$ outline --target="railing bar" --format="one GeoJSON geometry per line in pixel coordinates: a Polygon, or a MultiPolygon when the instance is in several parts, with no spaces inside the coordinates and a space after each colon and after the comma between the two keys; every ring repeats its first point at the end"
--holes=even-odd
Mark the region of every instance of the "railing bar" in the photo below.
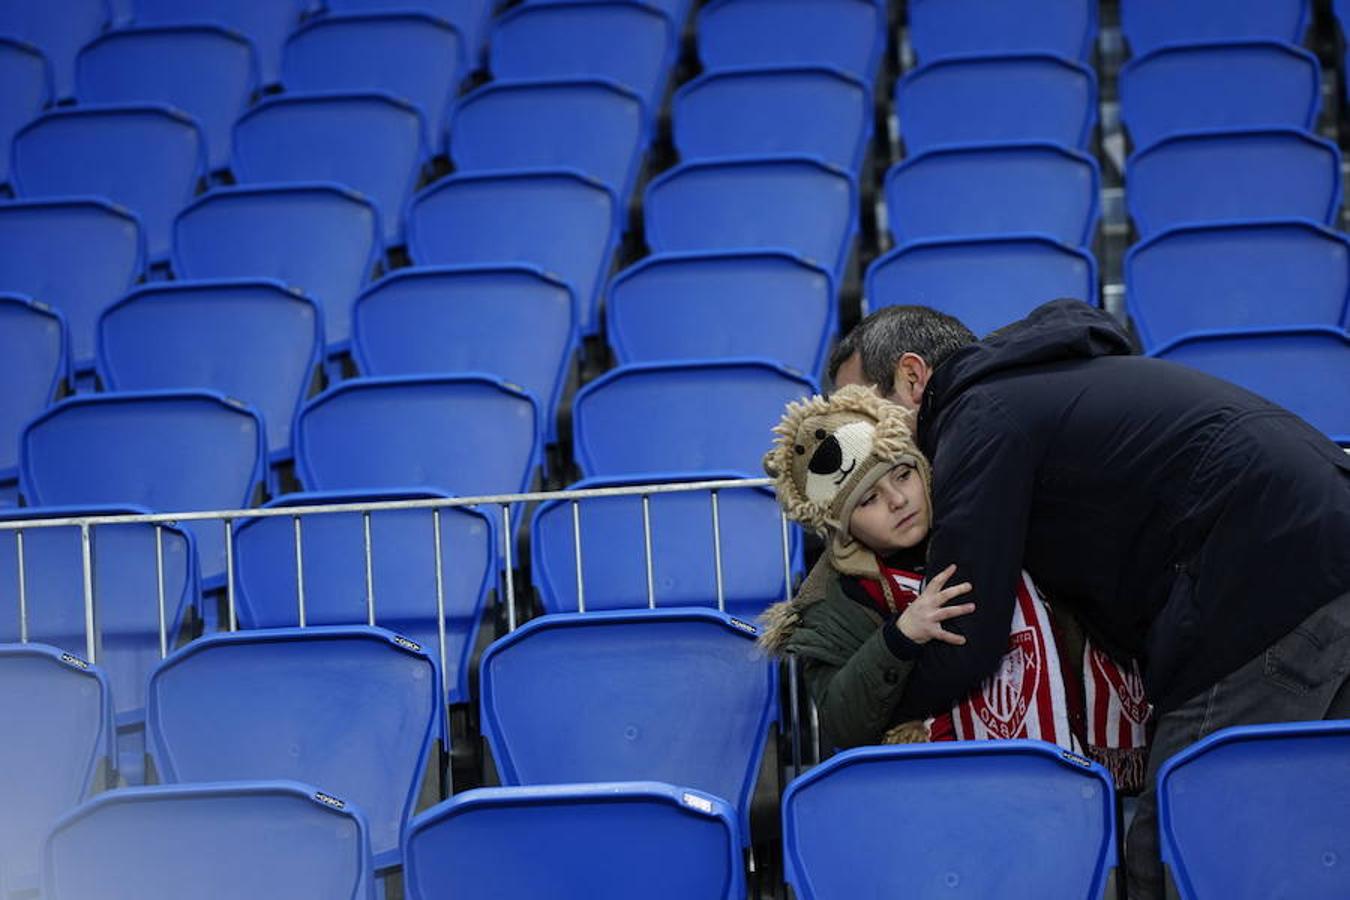
{"type": "Polygon", "coordinates": [[[238,630],[238,622],[234,567],[233,518],[225,518],[223,522],[225,538],[226,568],[226,578],[227,622],[229,631],[234,632],[238,630]]]}
{"type": "MultiPolygon", "coordinates": [[[[800,775],[802,758],[798,673],[796,656],[792,654],[788,661],[789,695],[789,714],[794,775],[800,775]]],[[[780,530],[784,577],[784,599],[790,601],[792,593],[792,578],[788,520],[786,514],[780,510],[780,530]]]]}
{"type": "Polygon", "coordinates": [[[505,573],[505,587],[507,607],[507,618],[508,632],[513,632],[517,626],[517,615],[513,577],[513,537],[511,527],[511,516],[509,504],[502,504],[504,563],[505,573]]]}
{"type": "Polygon", "coordinates": [[[299,627],[304,628],[307,624],[302,541],[302,528],[299,514],[293,517],[293,531],[294,559],[296,575],[296,593],[299,627]]]}
{"type": "Polygon", "coordinates": [[[579,508],[579,501],[572,500],[571,505],[575,567],[577,606],[578,613],[586,612],[585,602],[583,568],[583,556],[581,544],[581,534],[579,508]]]}
{"type": "Polygon", "coordinates": [[[714,490],[710,492],[712,517],[715,581],[717,605],[718,610],[725,612],[725,604],[721,537],[720,524],[719,499],[718,491],[714,490]]]}
{"type": "Polygon", "coordinates": [[[434,562],[438,647],[438,656],[441,675],[443,696],[448,690],[445,614],[444,575],[443,571],[442,550],[441,510],[433,510],[432,517],[433,524],[434,562]]]}
{"type": "Polygon", "coordinates": [[[376,622],[374,596],[372,552],[371,523],[371,515],[369,511],[362,513],[363,521],[363,533],[367,618],[369,626],[375,626],[376,622]]]}
{"type": "Polygon", "coordinates": [[[81,543],[85,639],[87,660],[92,664],[97,662],[92,568],[92,555],[90,526],[86,524],[81,526],[81,543]]]}
{"type": "Polygon", "coordinates": [[[646,494],[642,494],[642,506],[644,542],[644,549],[646,576],[647,599],[648,609],[655,609],[652,543],[650,513],[650,497],[646,494]]]}
{"type": "Polygon", "coordinates": [[[155,525],[156,580],[158,623],[161,660],[168,655],[168,646],[165,601],[165,589],[163,543],[163,525],[155,525]]]}
{"type": "Polygon", "coordinates": [[[28,643],[29,639],[28,632],[29,631],[26,586],[24,533],[21,529],[15,532],[16,538],[16,555],[18,582],[18,595],[20,626],[20,643],[28,643]]]}

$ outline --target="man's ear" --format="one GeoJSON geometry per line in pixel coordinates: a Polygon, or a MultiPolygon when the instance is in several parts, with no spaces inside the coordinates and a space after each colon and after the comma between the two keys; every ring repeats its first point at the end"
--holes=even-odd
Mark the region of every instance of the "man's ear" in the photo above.
{"type": "Polygon", "coordinates": [[[890,399],[909,410],[917,410],[922,400],[923,393],[931,375],[931,369],[923,358],[913,352],[905,352],[897,362],[894,373],[894,385],[890,399]]]}

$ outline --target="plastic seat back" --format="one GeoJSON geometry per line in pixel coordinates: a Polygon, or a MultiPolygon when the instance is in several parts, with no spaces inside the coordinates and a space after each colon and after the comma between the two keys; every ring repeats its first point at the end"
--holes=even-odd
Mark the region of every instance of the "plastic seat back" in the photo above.
{"type": "Polygon", "coordinates": [[[165,900],[185,895],[214,898],[282,895],[300,900],[367,900],[373,895],[369,837],[364,814],[342,800],[300,782],[262,781],[131,788],[100,795],[63,818],[45,842],[44,896],[53,899],[110,896],[165,900]],[[221,852],[201,853],[201,847],[218,848],[221,852]]]}
{"type": "Polygon", "coordinates": [[[106,104],[159,103],[179,109],[195,118],[206,140],[208,168],[213,171],[226,169],[230,162],[230,129],[235,119],[246,110],[259,81],[251,42],[238,33],[218,27],[201,25],[121,29],[102,36],[81,50],[76,67],[77,94],[82,103],[106,104]]]}
{"type": "Polygon", "coordinates": [[[99,196],[136,212],[145,230],[146,249],[151,262],[166,261],[169,252],[173,217],[191,200],[206,169],[205,141],[196,123],[186,115],[166,107],[149,105],[66,109],[46,113],[23,128],[13,140],[13,183],[19,197],[32,198],[79,195],[99,196]]]}
{"type": "Polygon", "coordinates": [[[582,388],[573,403],[574,455],[584,475],[639,475],[644,473],[718,471],[757,474],[772,430],[788,402],[817,392],[811,379],[762,360],[726,360],[636,364],[614,369],[582,388]],[[645,423],[639,431],[631,426],[639,419],[645,423]]]}
{"type": "Polygon", "coordinates": [[[910,41],[920,63],[926,63],[948,56],[971,53],[998,53],[1012,51],[1035,51],[1086,62],[1090,60],[1097,33],[1097,4],[1091,0],[1039,0],[1013,5],[987,0],[912,0],[909,10],[910,41]]]}
{"type": "Polygon", "coordinates": [[[886,16],[882,5],[868,0],[716,0],[700,10],[698,18],[698,53],[706,71],[752,66],[824,66],[840,69],[870,83],[876,75],[886,43],[886,16]]]}
{"type": "Polygon", "coordinates": [[[909,158],[890,169],[884,182],[890,229],[901,245],[920,239],[1026,233],[1044,234],[1070,246],[1090,246],[1096,232],[1100,175],[1096,161],[1089,156],[1049,144],[979,145],[931,150],[909,158]]]}
{"type": "Polygon", "coordinates": [[[737,811],[743,835],[747,834],[749,804],[770,724],[777,718],[777,670],[754,647],[756,627],[710,610],[682,609],[541,616],[491,645],[482,657],[481,681],[483,729],[504,785],[568,784],[612,780],[651,780],[682,784],[723,799],[737,811]]]}
{"type": "Polygon", "coordinates": [[[332,13],[381,12],[405,11],[411,8],[451,23],[462,35],[467,68],[471,70],[479,67],[488,28],[494,7],[488,0],[416,0],[415,4],[407,0],[327,0],[326,8],[332,13]]]}
{"type": "Polygon", "coordinates": [[[868,266],[863,290],[870,310],[892,305],[911,304],[927,305],[958,318],[979,337],[1026,316],[1033,308],[1055,298],[1076,298],[1095,305],[1097,301],[1097,277],[1095,259],[1088,253],[1039,236],[1000,237],[918,241],[892,251],[868,266]],[[996,292],[988,289],[993,283],[1000,287],[996,292]]]}
{"type": "Polygon", "coordinates": [[[157,769],[166,783],[286,779],[321,785],[333,796],[353,803],[366,814],[376,866],[382,869],[395,862],[402,827],[411,814],[441,715],[435,664],[421,646],[390,631],[362,626],[326,626],[210,635],[193,642],[168,658],[150,678],[147,715],[150,743],[157,769]]]}
{"type": "Polygon", "coordinates": [[[1153,350],[1185,334],[1198,331],[1308,324],[1350,327],[1350,242],[1342,235],[1309,222],[1222,223],[1209,226],[1185,226],[1169,230],[1133,247],[1125,258],[1126,304],[1145,351],[1153,350]]]}
{"type": "Polygon", "coordinates": [[[952,144],[1042,141],[1082,150],[1088,149],[1097,117],[1097,85],[1094,71],[1081,63],[1046,54],[1026,53],[951,57],[915,68],[898,80],[894,97],[900,125],[900,134],[908,154],[913,155],[938,146],[952,144]]]}
{"type": "Polygon", "coordinates": [[[710,72],[682,86],[673,99],[672,115],[675,146],[683,161],[737,156],[808,155],[852,172],[860,172],[871,139],[873,110],[870,91],[863,82],[841,70],[818,67],[774,67],[710,72]]]}
{"type": "MultiPolygon", "coordinates": [[[[51,65],[53,98],[59,101],[72,98],[75,86],[75,59],[80,47],[97,37],[109,22],[111,10],[106,0],[74,0],[57,4],[42,0],[14,0],[0,7],[0,34],[29,43],[40,50],[51,65]]],[[[6,94],[12,88],[6,81],[6,94]]]]}
{"type": "Polygon", "coordinates": [[[26,423],[53,402],[59,389],[69,376],[69,356],[66,324],[60,313],[23,295],[0,293],[0,483],[17,480],[20,436],[26,423]]]}
{"type": "Polygon", "coordinates": [[[180,277],[195,279],[272,278],[311,297],[322,308],[324,333],[331,354],[346,349],[349,339],[352,302],[368,280],[380,250],[380,224],[377,210],[362,196],[333,184],[296,184],[223,188],[212,191],[184,210],[175,223],[174,268],[180,277]]]}
{"type": "Polygon", "coordinates": [[[260,411],[266,424],[269,453],[274,462],[289,458],[292,423],[298,408],[308,394],[324,348],[321,314],[313,300],[274,281],[165,282],[137,289],[103,313],[99,324],[99,373],[105,387],[116,392],[201,388],[242,400],[260,411]]]}
{"type": "Polygon", "coordinates": [[[523,787],[477,789],[459,795],[422,813],[410,824],[405,844],[405,878],[410,900],[424,900],[451,895],[468,900],[502,896],[520,897],[558,895],[610,900],[640,896],[673,900],[734,900],[745,895],[738,829],[733,811],[722,800],[684,788],[649,782],[531,788],[523,787]],[[614,847],[624,846],[622,865],[615,865],[614,847]]]}
{"type": "Polygon", "coordinates": [[[1295,44],[1301,43],[1310,18],[1309,0],[1202,0],[1181,4],[1163,0],[1123,0],[1120,11],[1121,30],[1134,57],[1140,56],[1163,45],[1217,40],[1263,39],[1295,44]]]}
{"type": "Polygon", "coordinates": [[[790,783],[783,797],[785,874],[798,899],[815,900],[832,897],[897,896],[921,885],[983,897],[1105,897],[1116,863],[1115,798],[1110,776],[1097,764],[1041,741],[1013,740],[861,748],[843,752],[790,783]],[[898,821],[893,814],[897,802],[905,804],[912,812],[898,821]],[[895,862],[884,866],[872,864],[881,853],[895,862]],[[960,846],[953,846],[950,835],[961,834],[960,846]],[[1026,859],[1044,860],[1042,865],[1026,866],[1026,859]]]}
{"type": "Polygon", "coordinates": [[[144,269],[144,251],[138,219],[126,210],[96,198],[59,199],[0,203],[0,259],[0,291],[20,293],[60,311],[68,326],[71,368],[79,373],[92,370],[95,361],[97,316],[132,287],[144,269]]]}
{"type": "Polygon", "coordinates": [[[829,338],[835,330],[833,279],[826,269],[782,251],[725,251],[702,253],[665,254],[648,257],[616,275],[609,286],[607,316],[609,340],[620,364],[671,360],[752,357],[769,359],[802,372],[820,374],[829,338]]]}
{"type": "Polygon", "coordinates": [[[255,47],[262,85],[276,84],[280,79],[280,64],[282,49],[288,34],[298,27],[301,19],[311,5],[309,0],[277,0],[261,3],[250,0],[134,0],[137,24],[215,24],[236,30],[246,36],[255,47]]]}
{"type": "Polygon", "coordinates": [[[0,184],[10,181],[10,154],[12,138],[27,122],[38,115],[51,98],[53,88],[50,68],[41,51],[31,44],[9,38],[0,38],[0,82],[6,86],[0,98],[0,184]]]}
{"type": "Polygon", "coordinates": [[[1227,130],[1260,127],[1284,127],[1313,131],[1319,111],[1321,76],[1318,60],[1309,52],[1294,45],[1271,41],[1218,41],[1161,48],[1127,62],[1120,75],[1121,116],[1136,148],[1144,148],[1169,135],[1204,130],[1227,130]]]}
{"type": "Polygon", "coordinates": [[[1143,238],[1177,224],[1263,218],[1304,218],[1330,225],[1334,223],[1341,203],[1341,157],[1336,145],[1297,130],[1267,130],[1176,135],[1133,155],[1127,165],[1127,202],[1137,230],[1143,238]]]}

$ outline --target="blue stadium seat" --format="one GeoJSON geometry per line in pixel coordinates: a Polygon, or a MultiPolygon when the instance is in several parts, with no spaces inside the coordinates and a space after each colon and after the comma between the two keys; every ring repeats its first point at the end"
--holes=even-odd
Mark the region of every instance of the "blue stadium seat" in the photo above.
{"type": "MultiPolygon", "coordinates": [[[[369,598],[366,583],[363,517],[358,513],[334,513],[302,517],[302,560],[307,625],[367,624],[372,603],[375,623],[419,642],[438,663],[441,659],[437,609],[434,520],[430,509],[375,511],[370,513],[372,567],[369,598]]],[[[494,519],[474,508],[445,508],[440,514],[442,578],[446,643],[443,687],[447,703],[469,702],[468,663],[489,593],[496,589],[501,570],[494,519]]],[[[238,622],[241,628],[275,628],[299,625],[293,521],[285,516],[244,520],[238,529],[235,560],[238,622]]],[[[377,493],[346,491],[287,494],[270,501],[264,508],[421,499],[443,496],[434,492],[408,490],[377,493]]]]}
{"type": "Polygon", "coordinates": [[[466,54],[461,33],[447,22],[425,14],[405,11],[401,13],[357,13],[317,17],[296,31],[287,42],[282,77],[288,92],[380,91],[408,101],[421,111],[429,134],[441,135],[458,84],[465,74],[466,54]]]}
{"type": "Polygon", "coordinates": [[[1285,127],[1313,131],[1320,106],[1321,74],[1316,57],[1299,46],[1272,41],[1218,41],[1164,47],[1133,59],[1121,70],[1119,81],[1121,118],[1136,148],[1144,148],[1171,134],[1214,129],[1240,129],[1258,127],[1285,127]]]}
{"type": "Polygon", "coordinates": [[[672,108],[672,125],[675,148],[683,161],[734,156],[807,155],[855,173],[860,172],[871,140],[874,111],[870,90],[863,82],[841,70],[818,67],[775,67],[712,71],[686,84],[675,93],[672,108]]]}
{"type": "Polygon", "coordinates": [[[888,170],[884,186],[890,229],[900,245],[922,239],[1027,233],[1045,234],[1069,246],[1091,246],[1097,229],[1100,175],[1095,158],[1051,144],[981,145],[941,147],[909,158],[888,170]]]}
{"type": "Polygon", "coordinates": [[[829,271],[782,250],[662,254],[649,257],[617,274],[609,285],[607,315],[608,337],[620,365],[639,362],[726,357],[761,357],[814,376],[822,372],[829,339],[835,331],[834,287],[829,271]]]}
{"type": "Polygon", "coordinates": [[[73,0],[55,4],[47,0],[11,0],[0,6],[0,34],[31,44],[40,50],[50,64],[52,80],[52,98],[58,101],[73,98],[75,85],[75,58],[80,47],[97,36],[109,22],[110,10],[106,0],[73,0]]]}
{"type": "Polygon", "coordinates": [[[193,279],[272,278],[313,298],[323,310],[323,328],[330,355],[348,348],[352,302],[369,279],[380,251],[380,226],[378,213],[368,200],[356,193],[329,183],[244,186],[212,190],[183,211],[175,222],[173,268],[179,277],[193,279]]]}
{"type": "Polygon", "coordinates": [[[597,180],[609,187],[625,206],[631,195],[649,138],[648,118],[640,96],[614,82],[597,79],[490,82],[462,98],[456,105],[449,134],[449,152],[458,172],[474,172],[491,170],[570,169],[597,180]]]}
{"type": "Polygon", "coordinates": [[[57,392],[70,377],[68,335],[65,320],[59,311],[19,294],[0,293],[0,482],[0,490],[11,489],[18,476],[19,438],[25,424],[56,399],[57,392]]]}
{"type": "Polygon", "coordinates": [[[296,410],[308,395],[324,348],[321,314],[313,300],[272,280],[194,282],[178,281],[150,285],[137,289],[104,312],[99,321],[99,374],[104,387],[118,392],[202,387],[244,401],[260,411],[266,424],[270,460],[279,462],[290,458],[291,429],[296,410]]]}
{"type": "Polygon", "coordinates": [[[969,55],[945,58],[910,70],[897,82],[894,99],[902,141],[911,156],[940,145],[952,144],[1044,141],[1087,151],[1097,119],[1097,84],[1094,70],[1081,63],[1042,53],[1016,53],[995,55],[969,55]]]}
{"type": "Polygon", "coordinates": [[[799,900],[906,895],[917,890],[933,896],[1108,898],[1117,860],[1115,795],[1110,776],[1098,765],[1043,741],[960,742],[860,748],[841,753],[790,783],[783,797],[785,878],[799,900]],[[906,808],[905,816],[895,816],[897,805],[906,808]]]}
{"type": "Polygon", "coordinates": [[[91,372],[95,359],[97,318],[104,308],[117,300],[140,277],[144,264],[144,250],[138,218],[124,209],[96,197],[0,203],[0,244],[6,251],[0,254],[0,290],[24,294],[60,311],[68,326],[70,365],[75,372],[91,372]]]}
{"type": "Polygon", "coordinates": [[[1220,332],[1191,333],[1155,350],[1151,355],[1177,362],[1233,382],[1297,414],[1340,445],[1350,447],[1350,399],[1341,387],[1350,382],[1350,335],[1344,329],[1312,326],[1264,329],[1254,328],[1220,332]]]}
{"type": "Polygon", "coordinates": [[[251,108],[234,126],[234,172],[241,183],[332,182],[355,190],[371,200],[380,214],[385,246],[392,247],[402,244],[402,209],[414,190],[427,155],[426,130],[421,114],[412,104],[384,93],[334,94],[278,96],[251,108]]]}
{"type": "Polygon", "coordinates": [[[1350,328],[1350,241],[1343,235],[1310,222],[1287,221],[1283,222],[1240,222],[1178,227],[1159,234],[1132,247],[1125,260],[1126,304],[1146,353],[1192,331],[1313,324],[1350,328]]]}
{"type": "Polygon", "coordinates": [[[1121,30],[1134,57],[1140,56],[1164,45],[1214,40],[1266,39],[1292,44],[1301,44],[1311,13],[1309,0],[1193,0],[1179,4],[1171,0],[1122,0],[1120,7],[1121,30]]]}
{"type": "Polygon", "coordinates": [[[50,68],[41,52],[32,45],[15,39],[0,37],[0,82],[6,86],[0,97],[0,185],[10,181],[10,145],[13,137],[21,127],[38,115],[52,97],[52,78],[50,68]]]}
{"type": "Polygon", "coordinates": [[[257,781],[253,782],[161,786],[113,791],[99,796],[63,817],[45,843],[43,896],[52,900],[111,896],[158,900],[191,896],[217,899],[280,896],[301,900],[365,900],[373,895],[368,827],[363,814],[351,804],[299,782],[257,781]]]}
{"type": "Polygon", "coordinates": [[[453,25],[462,35],[467,68],[471,70],[479,68],[484,54],[484,45],[494,6],[489,0],[326,0],[325,6],[330,13],[405,11],[412,10],[445,20],[453,25]]]}
{"type": "MultiPolygon", "coordinates": [[[[668,15],[677,29],[683,29],[690,8],[695,0],[639,0],[644,4],[660,10],[668,15]]],[[[521,0],[526,4],[539,5],[560,2],[572,2],[572,0],[521,0]]]]}
{"type": "Polygon", "coordinates": [[[943,57],[970,53],[1041,52],[1084,62],[1090,61],[1097,34],[1097,0],[1042,0],[1012,4],[994,0],[909,0],[909,30],[910,42],[920,63],[928,63],[943,57]]]}
{"type": "Polygon", "coordinates": [[[886,16],[884,4],[869,0],[714,0],[699,11],[697,32],[698,54],[705,71],[764,66],[824,66],[840,69],[870,84],[876,76],[886,47],[886,16]]]}
{"type": "Polygon", "coordinates": [[[159,24],[214,24],[235,30],[247,37],[254,45],[261,83],[266,86],[276,84],[280,79],[280,64],[283,46],[288,34],[299,25],[301,18],[311,7],[309,0],[271,0],[261,3],[250,0],[133,0],[135,7],[135,20],[138,25],[159,24]]]}
{"type": "Polygon", "coordinates": [[[391,631],[363,626],[322,626],[210,635],[193,642],[166,659],[150,677],[147,716],[151,748],[158,772],[166,784],[261,779],[293,779],[323,786],[325,792],[354,804],[366,814],[377,872],[397,864],[400,833],[412,810],[442,714],[434,662],[420,645],[391,631]]]}
{"type": "Polygon", "coordinates": [[[664,472],[734,472],[757,476],[772,427],[778,422],[787,403],[818,392],[812,379],[763,360],[731,359],[637,364],[614,369],[579,390],[573,404],[574,457],[584,475],[620,476],[664,472]],[[634,421],[643,421],[641,429],[633,429],[634,421]]]}
{"type": "Polygon", "coordinates": [[[677,50],[677,30],[667,14],[658,9],[629,0],[581,1],[521,5],[497,17],[490,38],[490,68],[496,80],[606,78],[630,89],[642,97],[648,114],[654,116],[661,108],[677,50]]]}
{"type": "Polygon", "coordinates": [[[1126,200],[1137,231],[1142,238],[1178,224],[1248,219],[1303,218],[1329,225],[1335,223],[1341,200],[1341,156],[1336,144],[1292,128],[1242,131],[1224,131],[1174,135],[1131,155],[1126,167],[1126,200]]]}
{"type": "Polygon", "coordinates": [[[593,334],[598,328],[598,297],[607,273],[624,214],[612,192],[600,183],[575,173],[558,170],[553,172],[502,172],[456,175],[434,183],[415,195],[408,212],[407,232],[409,253],[416,265],[528,264],[561,278],[573,289],[577,302],[577,321],[582,334],[593,334]]]}
{"type": "Polygon", "coordinates": [[[518,388],[484,375],[357,378],[337,384],[305,405],[297,422],[295,451],[299,481],[309,490],[381,490],[413,487],[428,488],[459,496],[479,496],[519,492],[528,489],[540,460],[541,446],[536,399],[518,388]]]}
{"type": "MultiPolygon", "coordinates": [[[[263,480],[266,455],[264,425],[256,410],[210,392],[160,392],[80,395],[61,401],[27,426],[21,449],[21,491],[28,505],[134,504],[160,512],[231,509],[250,506],[263,480]]],[[[225,572],[225,550],[221,523],[206,521],[187,524],[197,540],[205,588],[222,585],[225,572]]]]}
{"type": "Polygon", "coordinates": [[[110,759],[112,735],[112,704],[107,679],[99,668],[59,649],[41,644],[0,644],[0,716],[9,739],[0,742],[0,790],[6,798],[5,811],[0,817],[0,891],[7,897],[36,896],[40,881],[42,843],[50,826],[68,810],[78,805],[91,792],[101,761],[110,759]]]}
{"type": "MultiPolygon", "coordinates": [[[[714,532],[709,491],[657,494],[650,497],[653,582],[653,605],[658,607],[689,606],[717,607],[716,538],[720,544],[724,610],[735,616],[753,620],[764,608],[784,597],[784,563],[779,510],[771,492],[766,489],[733,489],[718,491],[718,531],[714,532]]],[[[639,496],[578,500],[583,561],[581,596],[577,591],[574,535],[571,503],[550,500],[536,509],[531,528],[531,572],[545,613],[641,608],[648,606],[642,508],[639,496]]],[[[700,472],[695,474],[661,473],[659,477],[641,476],[639,483],[707,480],[720,477],[737,478],[737,474],[700,472]]],[[[634,483],[632,478],[586,478],[572,486],[576,489],[621,486],[634,483]]],[[[789,539],[789,566],[796,572],[801,566],[797,528],[792,528],[789,539]]]]}
{"type": "Polygon", "coordinates": [[[483,731],[504,785],[572,784],[599,781],[652,780],[684,785],[723,799],[736,810],[743,838],[747,838],[750,800],[769,730],[777,715],[777,668],[753,648],[757,627],[712,610],[687,608],[541,616],[491,645],[483,654],[480,682],[483,731]]]}
{"type": "Polygon", "coordinates": [[[585,897],[591,900],[626,900],[637,896],[657,900],[738,900],[746,896],[736,815],[722,800],[684,788],[649,782],[610,784],[476,789],[459,795],[418,815],[404,836],[405,884],[410,900],[431,900],[452,895],[459,900],[485,900],[496,897],[585,897]],[[622,860],[616,859],[616,848],[622,848],[622,860]]]}
{"type": "Polygon", "coordinates": [[[915,304],[931,306],[959,319],[980,337],[1025,316],[1034,308],[1054,298],[1075,298],[1097,305],[1097,276],[1095,259],[1085,250],[1067,247],[1042,236],[1021,236],[919,241],[892,251],[870,265],[864,280],[864,295],[870,311],[888,306],[915,304]]]}
{"type": "Polygon", "coordinates": [[[1162,858],[1182,900],[1210,897],[1253,898],[1283,896],[1323,900],[1344,896],[1350,889],[1350,878],[1341,862],[1350,849],[1343,826],[1343,811],[1350,802],[1350,722],[1332,721],[1225,728],[1188,747],[1165,762],[1158,776],[1158,813],[1162,858]]]}
{"type": "Polygon", "coordinates": [[[578,342],[575,303],[570,286],[534,267],[518,265],[415,268],[396,270],[359,296],[353,311],[353,355],[362,374],[374,376],[479,372],[494,375],[524,388],[540,402],[541,428],[548,440],[554,439],[558,407],[578,342]]]}
{"type": "Polygon", "coordinates": [[[169,256],[172,218],[192,199],[206,168],[205,140],[194,120],[182,113],[161,105],[67,108],[46,113],[22,129],[13,140],[13,185],[19,197],[34,198],[91,194],[125,206],[137,214],[144,229],[147,254],[151,262],[162,262],[169,256]]]}
{"type": "Polygon", "coordinates": [[[227,169],[230,162],[230,129],[235,119],[246,110],[259,81],[251,43],[240,34],[213,26],[165,26],[118,30],[105,34],[82,49],[76,63],[77,96],[82,104],[160,103],[182,110],[195,118],[206,140],[208,168],[212,171],[227,169]]]}
{"type": "Polygon", "coordinates": [[[857,227],[857,187],[847,173],[808,157],[767,157],[752,159],[709,160],[683,164],[662,174],[647,186],[644,206],[647,242],[653,252],[753,249],[790,250],[830,270],[839,279],[851,254],[857,227]]]}

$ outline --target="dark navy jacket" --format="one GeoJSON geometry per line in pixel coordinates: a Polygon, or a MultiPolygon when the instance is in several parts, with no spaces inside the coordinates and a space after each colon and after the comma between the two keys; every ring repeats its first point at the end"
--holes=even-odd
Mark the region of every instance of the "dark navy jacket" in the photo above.
{"type": "MultiPolygon", "coordinates": [[[[971,581],[977,610],[945,625],[969,638],[965,647],[931,642],[923,648],[900,704],[898,719],[936,713],[972,690],[995,668],[1006,649],[1018,571],[1025,566],[1053,605],[1070,610],[1106,649],[1140,659],[1151,700],[1163,711],[1173,708],[1245,663],[1319,607],[1350,590],[1350,457],[1300,418],[1233,385],[1172,363],[1135,356],[1125,334],[1108,314],[1076,301],[1054,301],[937,366],[925,391],[919,417],[919,442],[934,464],[933,519],[927,571],[957,563],[956,581],[971,581]]],[[[1328,390],[1350,393],[1350,385],[1327,385],[1328,390]]]]}

